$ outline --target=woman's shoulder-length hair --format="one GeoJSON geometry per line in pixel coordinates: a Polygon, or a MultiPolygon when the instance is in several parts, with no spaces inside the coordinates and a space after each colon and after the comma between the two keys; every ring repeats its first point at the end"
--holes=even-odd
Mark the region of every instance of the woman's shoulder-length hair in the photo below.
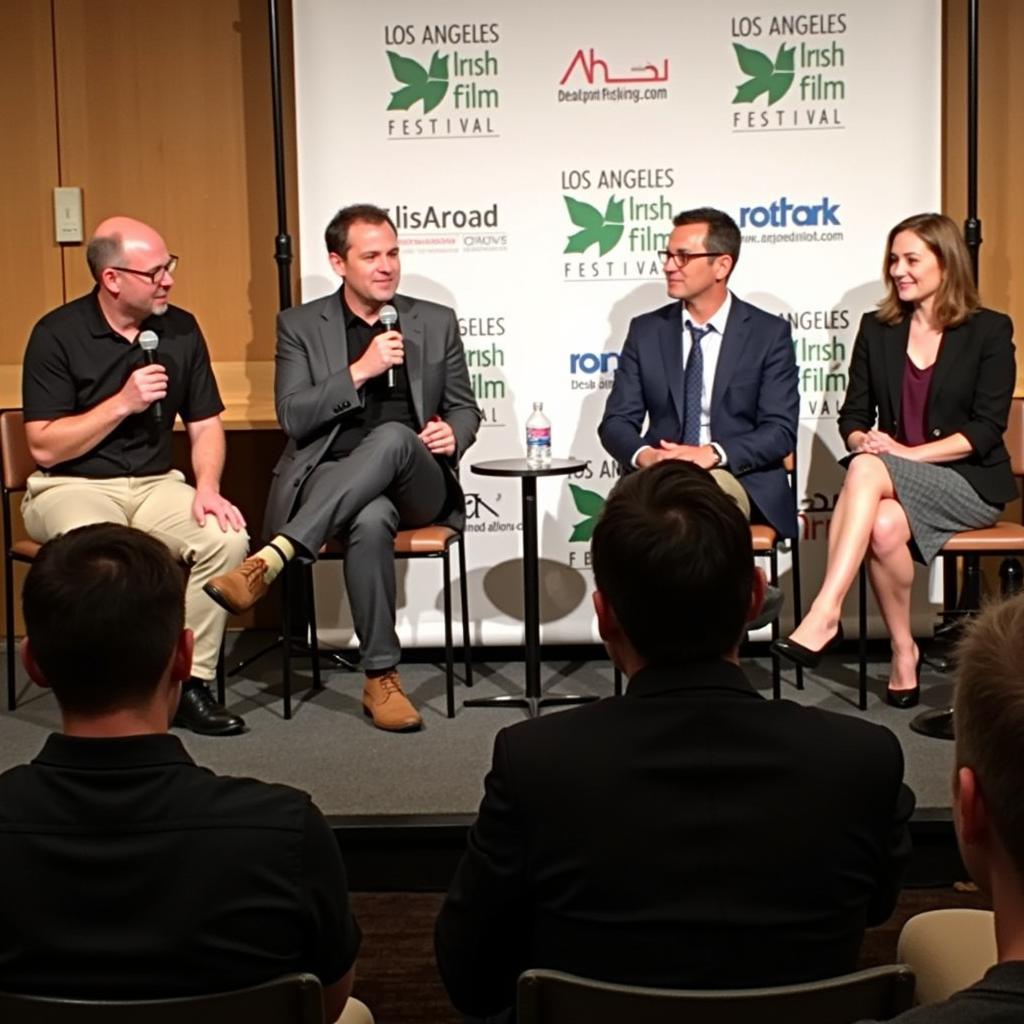
{"type": "Polygon", "coordinates": [[[901,300],[889,271],[893,243],[897,235],[904,231],[913,232],[923,241],[938,259],[942,273],[942,280],[935,297],[933,309],[936,322],[944,328],[960,325],[980,308],[980,299],[974,280],[969,251],[957,226],[949,217],[939,213],[925,213],[908,217],[894,226],[888,234],[883,264],[883,276],[888,292],[879,305],[877,316],[884,323],[894,326],[912,312],[912,304],[901,300]]]}

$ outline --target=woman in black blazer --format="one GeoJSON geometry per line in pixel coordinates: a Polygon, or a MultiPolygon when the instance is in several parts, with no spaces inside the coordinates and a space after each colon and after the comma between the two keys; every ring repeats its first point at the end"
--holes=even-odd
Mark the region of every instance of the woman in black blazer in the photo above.
{"type": "Polygon", "coordinates": [[[930,563],[949,537],[963,529],[987,527],[998,519],[1004,505],[1018,496],[1003,438],[1015,383],[1015,364],[1011,320],[1004,314],[981,308],[972,276],[968,251],[954,222],[941,214],[921,214],[900,222],[889,232],[885,268],[888,293],[876,312],[864,315],[852,354],[847,395],[839,414],[838,427],[849,451],[848,473],[832,518],[826,576],[811,609],[791,636],[772,645],[775,652],[801,665],[814,668],[824,651],[841,639],[841,604],[866,556],[870,579],[891,639],[892,659],[887,698],[895,707],[913,707],[919,698],[919,653],[911,632],[910,603],[915,561],[930,563]]]}

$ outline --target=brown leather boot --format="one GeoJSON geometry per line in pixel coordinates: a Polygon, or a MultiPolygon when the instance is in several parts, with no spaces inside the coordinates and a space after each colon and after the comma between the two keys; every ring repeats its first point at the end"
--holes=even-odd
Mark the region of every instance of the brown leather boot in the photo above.
{"type": "Polygon", "coordinates": [[[422,727],[422,718],[403,692],[399,675],[397,669],[392,669],[381,675],[366,677],[363,694],[363,705],[364,713],[371,717],[375,726],[386,731],[414,731],[422,727]]]}
{"type": "Polygon", "coordinates": [[[204,592],[222,607],[234,614],[239,614],[248,610],[267,593],[269,586],[265,579],[268,568],[266,561],[262,558],[251,556],[234,569],[207,582],[204,587],[204,592]]]}

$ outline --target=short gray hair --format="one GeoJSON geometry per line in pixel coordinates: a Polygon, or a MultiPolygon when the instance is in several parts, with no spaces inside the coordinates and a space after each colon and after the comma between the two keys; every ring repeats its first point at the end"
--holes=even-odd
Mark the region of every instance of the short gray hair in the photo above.
{"type": "Polygon", "coordinates": [[[95,236],[89,241],[86,251],[86,259],[93,278],[98,284],[102,270],[120,263],[124,259],[123,238],[119,233],[107,236],[95,236]]]}

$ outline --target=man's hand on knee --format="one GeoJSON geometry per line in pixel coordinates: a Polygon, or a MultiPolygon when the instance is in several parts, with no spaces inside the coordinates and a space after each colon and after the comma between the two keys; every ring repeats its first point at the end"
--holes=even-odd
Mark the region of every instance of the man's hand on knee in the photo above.
{"type": "Polygon", "coordinates": [[[196,521],[200,526],[205,525],[207,516],[211,514],[215,516],[222,532],[227,532],[228,528],[239,531],[245,528],[246,522],[240,510],[226,499],[220,493],[209,488],[197,488],[193,506],[193,514],[196,521]]]}

